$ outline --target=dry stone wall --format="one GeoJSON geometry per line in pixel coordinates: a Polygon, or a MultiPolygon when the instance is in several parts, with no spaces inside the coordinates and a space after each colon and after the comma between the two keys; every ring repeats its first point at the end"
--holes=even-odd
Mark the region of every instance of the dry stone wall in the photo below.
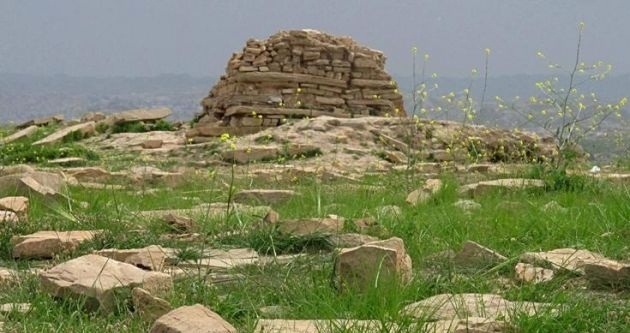
{"type": "Polygon", "coordinates": [[[337,37],[314,30],[281,31],[265,40],[248,39],[242,52],[233,54],[227,65],[226,72],[202,102],[203,110],[194,129],[188,133],[188,137],[205,136],[216,136],[226,133],[241,135],[255,132],[282,124],[286,119],[312,117],[324,115],[346,118],[365,116],[404,116],[403,99],[390,75],[383,69],[386,59],[382,52],[359,45],[348,37],[337,37]]]}

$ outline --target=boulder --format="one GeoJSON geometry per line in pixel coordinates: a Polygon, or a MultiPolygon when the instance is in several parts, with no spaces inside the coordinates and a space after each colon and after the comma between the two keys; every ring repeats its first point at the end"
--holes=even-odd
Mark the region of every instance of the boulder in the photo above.
{"type": "Polygon", "coordinates": [[[132,288],[132,301],[135,312],[148,322],[153,322],[160,317],[172,310],[172,308],[169,302],[161,298],[153,296],[149,291],[138,287],[132,288]]]}
{"type": "Polygon", "coordinates": [[[545,181],[538,179],[529,179],[513,178],[511,179],[502,179],[487,181],[483,181],[463,186],[458,190],[460,194],[472,196],[478,196],[493,190],[512,190],[535,189],[541,189],[545,187],[545,181]]]}
{"type": "Polygon", "coordinates": [[[222,318],[216,313],[212,311],[200,304],[196,304],[191,306],[182,306],[171,311],[157,319],[149,331],[151,333],[235,333],[238,331],[233,326],[222,318]]]}
{"type": "Polygon", "coordinates": [[[161,246],[155,245],[151,245],[146,247],[137,249],[104,249],[93,252],[98,255],[114,259],[115,260],[133,265],[142,269],[154,271],[162,271],[166,259],[167,253],[161,246]]]}
{"type": "Polygon", "coordinates": [[[425,202],[432,196],[439,192],[443,185],[441,180],[437,179],[428,179],[422,187],[422,188],[415,190],[408,194],[408,195],[405,201],[411,205],[415,205],[420,204],[425,202]]]}
{"type": "Polygon", "coordinates": [[[102,231],[96,230],[91,230],[89,231],[40,231],[29,235],[15,236],[11,237],[11,244],[13,245],[12,256],[17,259],[32,259],[51,258],[58,254],[74,250],[82,243],[92,239],[102,231]]]}
{"type": "Polygon", "coordinates": [[[404,242],[399,238],[394,237],[387,240],[372,242],[357,247],[342,249],[336,259],[335,266],[335,274],[337,279],[338,285],[341,290],[348,288],[353,289],[363,290],[379,285],[381,279],[396,279],[401,283],[406,283],[410,281],[412,276],[412,263],[410,258],[405,249],[404,242]]]}
{"type": "Polygon", "coordinates": [[[583,267],[586,279],[588,280],[593,287],[602,288],[630,289],[630,263],[623,263],[609,259],[599,259],[597,260],[591,260],[585,263],[583,267]]]}
{"type": "Polygon", "coordinates": [[[91,121],[85,123],[81,123],[63,128],[44,138],[32,144],[35,145],[43,145],[55,143],[59,142],[65,137],[76,132],[80,133],[82,137],[93,135],[95,132],[95,122],[91,121]]]}
{"type": "Polygon", "coordinates": [[[125,293],[117,292],[122,289],[130,290],[135,287],[141,287],[152,293],[162,293],[172,289],[172,280],[170,275],[163,273],[146,271],[132,265],[97,255],[89,254],[60,264],[40,274],[40,280],[43,290],[55,297],[85,297],[85,307],[89,310],[102,309],[105,313],[113,310],[116,302],[125,293]]]}

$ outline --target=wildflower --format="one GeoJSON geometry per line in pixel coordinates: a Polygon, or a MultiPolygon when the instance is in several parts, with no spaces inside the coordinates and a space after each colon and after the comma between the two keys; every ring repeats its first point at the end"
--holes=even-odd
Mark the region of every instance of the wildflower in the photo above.
{"type": "Polygon", "coordinates": [[[302,89],[298,87],[296,90],[297,93],[301,93],[302,91],[302,89]]]}
{"type": "Polygon", "coordinates": [[[546,58],[545,57],[545,55],[540,51],[538,51],[537,54],[538,57],[542,59],[546,58]]]}
{"type": "Polygon", "coordinates": [[[488,56],[491,54],[491,49],[489,48],[485,48],[484,51],[487,57],[488,56]]]}

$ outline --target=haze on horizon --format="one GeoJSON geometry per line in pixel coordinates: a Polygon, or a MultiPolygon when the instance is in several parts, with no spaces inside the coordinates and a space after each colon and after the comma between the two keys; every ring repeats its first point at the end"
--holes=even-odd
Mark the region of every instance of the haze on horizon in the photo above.
{"type": "Polygon", "coordinates": [[[217,76],[223,73],[229,56],[241,49],[248,38],[263,39],[280,30],[310,28],[338,35],[349,35],[363,45],[382,50],[388,57],[387,70],[396,75],[409,75],[411,71],[411,48],[416,46],[421,54],[430,53],[429,70],[443,76],[467,76],[472,68],[483,66],[484,48],[491,48],[490,76],[548,73],[545,64],[535,56],[540,49],[552,61],[569,66],[574,58],[578,23],[584,21],[583,59],[588,62],[602,60],[613,65],[613,74],[630,74],[630,31],[626,17],[630,10],[630,0],[593,1],[583,0],[434,0],[430,1],[310,0],[157,1],[149,0],[121,1],[42,0],[38,1],[2,0],[0,4],[0,73],[18,73],[44,75],[62,74],[74,76],[154,76],[162,74],[186,74],[196,76],[217,76]]]}

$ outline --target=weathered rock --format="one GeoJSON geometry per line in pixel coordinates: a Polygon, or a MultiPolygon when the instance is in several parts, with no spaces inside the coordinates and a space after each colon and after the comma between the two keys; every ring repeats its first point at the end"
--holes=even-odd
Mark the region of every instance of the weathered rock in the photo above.
{"type": "Polygon", "coordinates": [[[44,145],[49,144],[56,143],[60,141],[65,137],[76,132],[80,133],[81,136],[84,137],[92,135],[95,133],[95,124],[92,120],[91,122],[77,124],[75,125],[63,128],[48,136],[32,144],[35,145],[44,145]]]}
{"type": "Polygon", "coordinates": [[[46,163],[50,165],[59,166],[64,166],[79,165],[84,163],[85,159],[78,157],[65,157],[67,158],[62,158],[50,160],[49,159],[46,163]]]}
{"type": "Polygon", "coordinates": [[[20,139],[24,138],[29,137],[36,133],[39,127],[35,125],[31,125],[6,137],[2,138],[0,138],[0,145],[3,144],[7,144],[20,139]]]}
{"type": "Polygon", "coordinates": [[[112,177],[112,174],[106,170],[100,167],[78,167],[76,168],[72,168],[64,169],[64,173],[65,172],[81,182],[101,182],[101,183],[110,181],[112,177]]]}
{"type": "Polygon", "coordinates": [[[114,308],[115,302],[122,294],[116,292],[121,289],[131,289],[135,287],[141,287],[153,294],[159,294],[172,289],[172,280],[169,274],[146,271],[131,265],[98,255],[90,254],[60,264],[40,274],[42,289],[55,297],[86,297],[85,307],[90,310],[101,309],[106,312],[110,311],[114,308]]]}
{"type": "Polygon", "coordinates": [[[137,183],[162,183],[167,185],[171,187],[177,186],[187,181],[188,176],[181,172],[169,172],[163,171],[157,168],[148,166],[141,167],[132,167],[129,171],[128,178],[137,183]]]}
{"type": "Polygon", "coordinates": [[[499,295],[493,294],[440,294],[409,305],[404,308],[403,312],[408,315],[425,320],[446,320],[455,318],[464,319],[471,317],[478,317],[492,319],[505,319],[510,320],[521,314],[531,316],[553,310],[553,305],[545,303],[527,302],[514,302],[506,300],[499,295]]]}
{"type": "Polygon", "coordinates": [[[355,288],[362,290],[378,285],[382,279],[396,279],[402,283],[406,283],[410,281],[412,272],[412,266],[411,259],[406,252],[403,240],[395,237],[387,240],[372,242],[357,247],[342,249],[337,257],[335,265],[335,272],[340,289],[355,288]]]}
{"type": "Polygon", "coordinates": [[[257,203],[265,205],[271,205],[283,203],[289,200],[295,196],[299,194],[292,190],[261,189],[252,189],[250,190],[242,190],[234,194],[233,198],[234,202],[243,203],[257,203]]]}
{"type": "Polygon", "coordinates": [[[246,164],[250,162],[259,161],[263,161],[272,160],[278,157],[279,153],[278,148],[274,147],[264,147],[266,146],[259,147],[253,146],[255,147],[250,147],[241,149],[227,150],[221,153],[224,160],[240,164],[246,164]]]}
{"type": "Polygon", "coordinates": [[[3,285],[14,282],[18,280],[18,272],[12,269],[1,267],[0,268],[0,285],[3,285]]]}
{"type": "Polygon", "coordinates": [[[24,313],[28,313],[31,309],[31,304],[29,303],[8,303],[6,304],[1,304],[0,307],[0,313],[5,314],[13,312],[24,313]]]}
{"type": "Polygon", "coordinates": [[[101,256],[111,258],[118,261],[127,263],[146,270],[156,271],[160,271],[163,269],[167,254],[165,250],[161,246],[155,245],[151,245],[146,247],[137,249],[106,249],[95,251],[94,253],[101,256]]]}
{"type": "Polygon", "coordinates": [[[21,196],[15,196],[13,197],[8,197],[0,198],[0,209],[12,211],[23,217],[27,216],[28,210],[29,199],[25,197],[21,196]]]}
{"type": "Polygon", "coordinates": [[[248,248],[243,248],[241,249],[235,249],[225,250],[213,249],[205,251],[202,258],[197,260],[191,260],[177,263],[178,267],[187,268],[194,268],[201,269],[205,271],[211,270],[216,271],[223,271],[240,266],[257,264],[259,261],[259,256],[256,251],[248,248]]]}
{"type": "Polygon", "coordinates": [[[177,308],[158,318],[149,331],[151,333],[235,333],[238,331],[233,326],[222,318],[217,314],[200,304],[196,304],[191,306],[185,306],[177,308]]]}
{"type": "Polygon", "coordinates": [[[555,270],[563,269],[582,274],[585,271],[583,267],[586,263],[595,262],[605,259],[601,254],[596,253],[586,250],[581,250],[569,248],[561,248],[545,252],[527,252],[522,254],[519,258],[520,262],[535,264],[541,262],[552,267],[555,270]]]}
{"type": "Polygon", "coordinates": [[[585,263],[583,267],[586,279],[588,280],[593,287],[602,288],[630,289],[630,264],[624,263],[609,259],[600,259],[596,260],[590,260],[585,263]]]}
{"type": "Polygon", "coordinates": [[[64,120],[64,116],[60,114],[56,115],[45,117],[36,118],[25,122],[16,126],[16,128],[21,129],[31,126],[39,126],[37,127],[46,126],[62,122],[64,120]]]}
{"type": "Polygon", "coordinates": [[[147,140],[142,143],[142,148],[147,149],[154,149],[161,148],[163,144],[163,141],[161,140],[147,140]]]}
{"type": "Polygon", "coordinates": [[[424,323],[422,332],[441,333],[496,333],[507,332],[509,325],[503,321],[496,319],[477,317],[468,317],[463,319],[439,320],[432,322],[424,323]]]}
{"type": "Polygon", "coordinates": [[[487,181],[483,181],[463,186],[459,189],[459,193],[472,196],[477,196],[496,189],[511,190],[533,189],[538,188],[545,188],[545,181],[537,179],[527,179],[514,178],[510,179],[502,179],[487,181]]]}
{"type": "Polygon", "coordinates": [[[153,296],[150,292],[141,288],[137,287],[132,289],[132,293],[131,293],[134,309],[146,322],[153,322],[173,309],[169,302],[161,298],[153,296]]]}
{"type": "Polygon", "coordinates": [[[344,222],[343,218],[335,216],[331,216],[326,218],[293,219],[289,220],[282,220],[277,223],[278,230],[282,233],[297,236],[304,236],[316,234],[336,234],[343,230],[344,222]]]}
{"type": "Polygon", "coordinates": [[[178,232],[191,232],[194,228],[193,219],[188,217],[176,214],[170,213],[166,213],[162,218],[168,225],[178,232]]]}
{"type": "Polygon", "coordinates": [[[82,243],[92,239],[102,231],[91,230],[89,231],[41,231],[28,235],[14,236],[10,239],[13,246],[12,254],[13,258],[22,259],[51,258],[58,254],[74,250],[82,243]]]}
{"type": "Polygon", "coordinates": [[[162,119],[167,117],[171,115],[172,111],[168,108],[155,108],[153,109],[135,109],[117,113],[110,115],[114,123],[124,123],[140,121],[154,121],[162,119]]]}
{"type": "Polygon", "coordinates": [[[534,266],[534,265],[522,263],[518,263],[515,267],[516,278],[524,282],[537,284],[538,283],[545,282],[549,281],[553,279],[554,274],[553,270],[543,268],[534,266]]]}
{"type": "Polygon", "coordinates": [[[24,164],[17,164],[19,165],[1,166],[0,167],[0,176],[5,176],[10,175],[21,174],[34,173],[35,169],[32,167],[28,165],[24,164]]]}
{"type": "Polygon", "coordinates": [[[506,257],[495,251],[472,241],[465,241],[461,250],[454,256],[453,260],[456,265],[466,267],[485,267],[494,265],[506,261],[506,257]]]}
{"type": "Polygon", "coordinates": [[[18,216],[15,212],[6,210],[0,210],[0,223],[9,223],[14,224],[19,222],[20,220],[18,216]]]}
{"type": "Polygon", "coordinates": [[[385,327],[380,321],[374,320],[351,320],[345,319],[323,320],[299,320],[277,319],[259,319],[253,333],[331,333],[340,331],[347,332],[397,332],[393,323],[387,326],[394,326],[390,329],[385,329],[385,327]]]}
{"type": "Polygon", "coordinates": [[[330,235],[330,238],[332,245],[337,248],[350,248],[360,246],[365,244],[375,242],[380,240],[376,237],[362,234],[354,233],[345,233],[341,234],[330,235]]]}
{"type": "Polygon", "coordinates": [[[439,192],[443,185],[441,180],[437,179],[428,179],[425,183],[422,188],[415,190],[408,194],[408,195],[405,201],[411,205],[415,205],[420,204],[425,202],[432,196],[439,192]]]}
{"type": "Polygon", "coordinates": [[[16,173],[7,175],[0,177],[0,194],[23,196],[37,195],[45,199],[58,199],[64,197],[59,193],[66,184],[65,180],[60,176],[53,173],[34,171],[35,172],[23,173],[24,174],[16,173]]]}

